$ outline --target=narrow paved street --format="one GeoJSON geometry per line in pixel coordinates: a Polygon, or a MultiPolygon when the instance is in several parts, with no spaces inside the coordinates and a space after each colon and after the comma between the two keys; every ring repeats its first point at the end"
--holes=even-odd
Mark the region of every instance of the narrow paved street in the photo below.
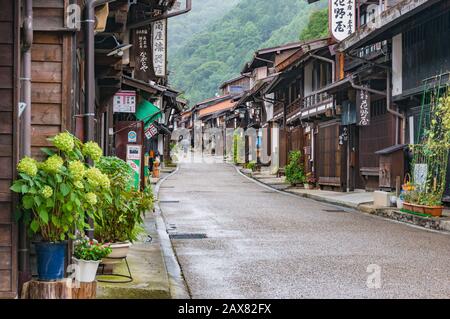
{"type": "Polygon", "coordinates": [[[162,185],[160,192],[161,207],[169,232],[184,233],[204,233],[208,237],[204,239],[174,239],[173,243],[189,288],[193,298],[398,298],[450,298],[450,236],[417,228],[310,200],[278,193],[259,185],[237,173],[234,167],[227,164],[181,164],[179,172],[167,179],[162,185]],[[368,276],[367,267],[372,264],[381,266],[381,289],[369,289],[366,284],[368,276]]]}

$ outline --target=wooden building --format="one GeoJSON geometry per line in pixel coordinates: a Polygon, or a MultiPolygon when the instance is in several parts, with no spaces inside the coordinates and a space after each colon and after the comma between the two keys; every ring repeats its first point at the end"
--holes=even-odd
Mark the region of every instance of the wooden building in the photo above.
{"type": "MultiPolygon", "coordinates": [[[[158,21],[164,21],[173,16],[190,11],[190,1],[186,1],[186,8],[178,11],[169,12],[176,1],[139,0],[132,3],[127,0],[108,1],[56,0],[52,1],[36,0],[0,0],[0,151],[0,271],[0,298],[15,298],[23,282],[31,278],[29,242],[25,235],[27,230],[13,218],[13,211],[18,199],[8,190],[16,174],[15,168],[19,159],[26,155],[38,158],[42,157],[41,148],[49,145],[48,138],[64,130],[70,131],[83,140],[94,139],[104,148],[106,154],[117,155],[114,143],[116,125],[120,118],[114,111],[113,98],[118,91],[128,88],[125,78],[132,75],[138,63],[129,49],[136,44],[131,42],[134,30],[150,26],[158,21]]],[[[168,87],[165,70],[166,56],[161,56],[157,70],[150,55],[147,69],[153,70],[149,78],[133,77],[130,81],[143,81],[143,87],[132,88],[145,91],[154,99],[160,99],[165,122],[161,122],[161,130],[168,134],[164,126],[170,126],[174,113],[183,105],[177,99],[178,92],[168,87]]],[[[161,40],[167,39],[166,34],[162,34],[161,40]]],[[[147,46],[148,54],[153,47],[147,46]]]]}
{"type": "Polygon", "coordinates": [[[360,23],[358,30],[336,45],[338,81],[328,86],[325,91],[335,97],[338,112],[341,113],[341,125],[346,129],[347,163],[347,188],[351,190],[357,188],[364,188],[368,190],[395,188],[395,180],[398,176],[401,180],[409,166],[407,153],[394,160],[386,161],[386,153],[394,159],[395,154],[404,150],[406,144],[416,144],[420,138],[421,126],[419,122],[420,115],[424,108],[423,98],[425,90],[440,85],[443,89],[449,82],[449,74],[450,52],[446,38],[450,25],[449,1],[419,1],[401,0],[374,4],[363,1],[359,5],[360,23]],[[362,109],[364,104],[368,105],[367,110],[362,109]]]}
{"type": "Polygon", "coordinates": [[[236,109],[241,113],[244,113],[246,120],[244,128],[252,128],[259,129],[259,136],[266,145],[260,145],[267,150],[267,155],[270,156],[270,163],[261,163],[271,165],[273,169],[285,166],[287,161],[287,140],[286,127],[279,121],[281,117],[276,117],[275,111],[279,111],[282,101],[277,99],[274,93],[266,91],[270,85],[278,75],[275,66],[296,52],[301,46],[302,42],[296,42],[274,47],[261,49],[255,52],[252,60],[246,63],[241,73],[250,78],[250,87],[239,99],[236,105],[236,109]]]}
{"type": "Polygon", "coordinates": [[[305,171],[315,174],[321,186],[343,188],[341,159],[342,155],[342,148],[339,143],[339,122],[336,116],[334,101],[331,96],[320,91],[326,86],[334,81],[334,75],[335,61],[329,49],[334,43],[328,38],[308,41],[300,44],[298,49],[278,61],[275,66],[277,75],[265,90],[265,94],[274,94],[275,103],[273,113],[273,120],[280,128],[280,135],[279,162],[281,167],[287,164],[289,151],[301,150],[305,171]]]}
{"type": "Polygon", "coordinates": [[[0,0],[0,8],[0,105],[0,220],[0,298],[12,298],[16,297],[18,274],[17,269],[18,265],[17,248],[18,228],[13,215],[13,209],[17,200],[9,189],[15,174],[15,165],[18,159],[18,142],[19,134],[17,105],[19,101],[20,53],[19,23],[20,15],[19,1],[0,0]]]}
{"type": "Polygon", "coordinates": [[[234,78],[226,81],[220,85],[219,90],[220,88],[220,95],[236,95],[240,94],[249,89],[250,83],[250,78],[247,76],[241,75],[239,76],[234,78]]]}

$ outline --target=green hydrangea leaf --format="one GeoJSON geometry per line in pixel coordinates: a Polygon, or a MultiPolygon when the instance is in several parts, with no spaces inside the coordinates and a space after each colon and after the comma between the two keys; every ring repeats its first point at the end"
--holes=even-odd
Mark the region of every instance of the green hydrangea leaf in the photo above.
{"type": "Polygon", "coordinates": [[[18,181],[19,182],[15,182],[10,188],[13,192],[20,193],[22,189],[22,183],[18,181]]]}
{"type": "Polygon", "coordinates": [[[47,207],[41,206],[38,209],[38,213],[41,220],[46,224],[48,224],[49,219],[48,212],[46,208],[47,207]]]}
{"type": "Polygon", "coordinates": [[[48,148],[41,148],[41,151],[47,155],[49,156],[53,156],[55,153],[52,149],[48,148]]]}
{"type": "Polygon", "coordinates": [[[39,228],[39,225],[37,221],[35,220],[33,220],[30,225],[30,230],[31,228],[32,232],[36,233],[39,228]]]}
{"type": "Polygon", "coordinates": [[[31,209],[33,207],[34,203],[34,198],[31,196],[27,195],[23,197],[22,202],[24,208],[27,209],[31,209]]]}
{"type": "Polygon", "coordinates": [[[61,192],[64,197],[68,195],[69,194],[71,190],[70,186],[66,185],[68,184],[63,183],[60,188],[61,192]]]}

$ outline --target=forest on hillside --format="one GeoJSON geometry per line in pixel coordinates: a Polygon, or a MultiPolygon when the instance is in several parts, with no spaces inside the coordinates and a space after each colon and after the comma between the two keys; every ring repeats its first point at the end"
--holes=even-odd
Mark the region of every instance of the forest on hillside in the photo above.
{"type": "Polygon", "coordinates": [[[169,40],[170,49],[169,54],[173,54],[187,42],[191,38],[199,32],[206,28],[209,23],[218,20],[241,0],[228,0],[224,1],[210,0],[193,0],[192,5],[192,10],[187,14],[176,17],[169,20],[169,40]]]}
{"type": "MultiPolygon", "coordinates": [[[[327,1],[323,0],[310,6],[305,0],[240,0],[226,10],[226,6],[221,8],[222,15],[218,12],[209,14],[206,6],[193,8],[192,16],[188,19],[189,13],[184,20],[174,20],[170,28],[172,33],[181,27],[176,24],[181,23],[185,30],[192,30],[190,35],[188,31],[183,32],[185,36],[177,40],[178,34],[169,36],[169,43],[171,52],[169,60],[170,82],[173,87],[183,89],[185,98],[189,99],[191,105],[215,95],[218,87],[222,82],[239,74],[243,67],[244,63],[250,59],[255,50],[266,47],[274,46],[327,34],[327,1]],[[192,28],[191,24],[196,24],[203,16],[202,26],[198,25],[192,28]]],[[[211,0],[193,0],[198,1],[208,2],[211,0]]]]}

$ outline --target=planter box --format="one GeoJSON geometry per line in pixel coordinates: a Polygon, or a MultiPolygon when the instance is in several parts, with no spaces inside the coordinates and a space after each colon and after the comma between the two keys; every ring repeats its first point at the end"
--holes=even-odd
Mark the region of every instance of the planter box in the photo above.
{"type": "Polygon", "coordinates": [[[403,209],[418,213],[429,215],[436,217],[441,217],[444,207],[442,206],[429,206],[414,204],[413,204],[405,202],[403,204],[403,209]]]}

